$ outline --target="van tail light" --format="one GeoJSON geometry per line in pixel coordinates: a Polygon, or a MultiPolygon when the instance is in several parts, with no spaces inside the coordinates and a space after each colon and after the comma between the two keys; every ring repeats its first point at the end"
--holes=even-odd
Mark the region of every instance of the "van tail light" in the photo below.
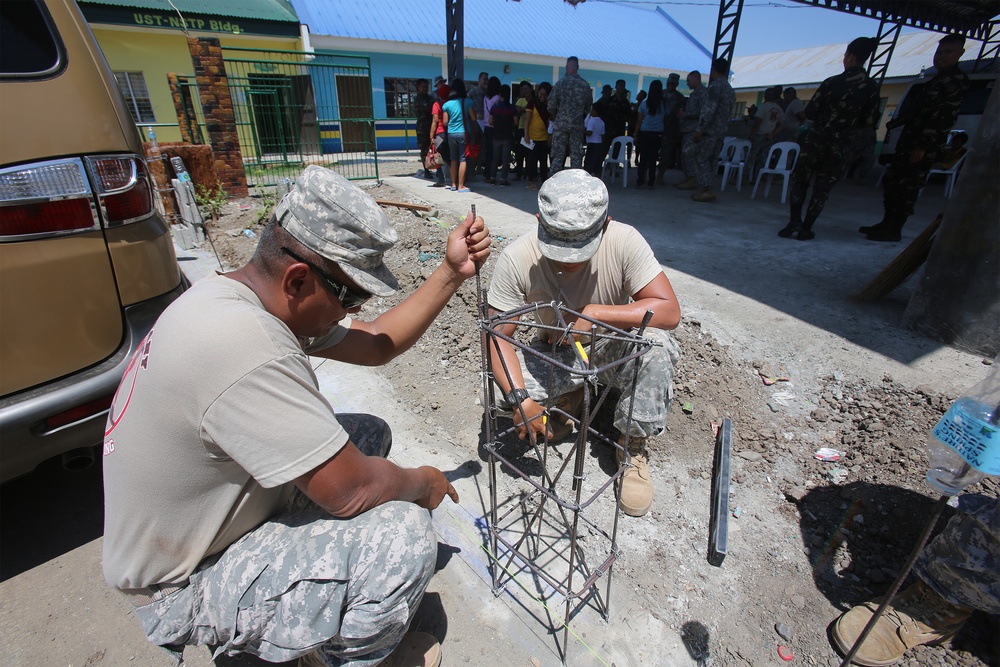
{"type": "Polygon", "coordinates": [[[105,413],[109,410],[115,394],[110,394],[46,418],[44,421],[45,428],[47,432],[100,414],[105,413]]]}
{"type": "Polygon", "coordinates": [[[0,236],[47,235],[98,228],[98,220],[92,205],[91,190],[81,161],[77,159],[47,162],[0,170],[0,236]]]}
{"type": "Polygon", "coordinates": [[[88,162],[98,188],[98,197],[105,216],[105,223],[110,227],[144,219],[153,214],[154,210],[152,186],[146,162],[137,156],[88,157],[88,162]]]}

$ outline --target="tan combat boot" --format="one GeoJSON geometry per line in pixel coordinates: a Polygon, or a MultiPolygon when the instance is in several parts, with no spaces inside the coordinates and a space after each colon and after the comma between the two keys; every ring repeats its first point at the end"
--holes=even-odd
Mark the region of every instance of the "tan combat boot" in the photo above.
{"type": "MultiPolygon", "coordinates": [[[[907,649],[921,645],[935,645],[947,642],[955,635],[973,611],[946,601],[922,581],[918,580],[915,584],[898,594],[879,619],[853,659],[853,663],[868,667],[879,667],[893,664],[902,658],[907,649]]],[[[837,649],[844,655],[848,653],[879,605],[879,598],[851,608],[835,621],[831,630],[831,635],[837,649]]]]}
{"type": "Polygon", "coordinates": [[[692,178],[686,178],[685,180],[675,185],[676,188],[683,190],[692,190],[698,188],[698,184],[696,179],[692,178]]]}
{"type": "MultiPolygon", "coordinates": [[[[647,438],[632,436],[629,441],[629,452],[631,456],[631,466],[625,470],[622,476],[621,495],[619,505],[623,512],[630,516],[643,516],[651,507],[653,495],[652,483],[648,467],[646,446],[647,438]]],[[[622,464],[624,457],[622,450],[616,450],[618,465],[622,464]]],[[[625,435],[619,437],[619,444],[624,447],[625,435]]]]}
{"type": "Polygon", "coordinates": [[[711,189],[704,189],[691,195],[692,200],[700,202],[712,202],[716,200],[716,196],[711,189]]]}

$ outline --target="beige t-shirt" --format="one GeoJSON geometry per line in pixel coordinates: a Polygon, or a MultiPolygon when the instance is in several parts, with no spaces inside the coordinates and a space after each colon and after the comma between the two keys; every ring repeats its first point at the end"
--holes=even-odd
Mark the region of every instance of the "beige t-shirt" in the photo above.
{"type": "MultiPolygon", "coordinates": [[[[662,270],[649,245],[639,232],[631,226],[611,220],[595,255],[584,266],[576,272],[560,274],[554,264],[543,256],[539,250],[536,230],[519,238],[501,253],[494,270],[487,298],[489,306],[502,312],[514,309],[529,303],[558,301],[578,312],[587,304],[621,305],[629,303],[634,295],[658,276],[662,270]]],[[[555,325],[553,309],[544,308],[536,312],[540,324],[555,325]]]]}
{"type": "MultiPolygon", "coordinates": [[[[252,290],[231,278],[217,276],[198,282],[163,313],[131,361],[110,410],[104,441],[105,524],[103,566],[108,584],[121,589],[141,588],[156,583],[182,583],[205,557],[221,551],[282,509],[293,488],[291,481],[333,457],[349,440],[322,393],[303,345],[284,323],[268,313],[252,290]]],[[[306,348],[315,351],[340,342],[346,334],[349,320],[306,348]]]]}

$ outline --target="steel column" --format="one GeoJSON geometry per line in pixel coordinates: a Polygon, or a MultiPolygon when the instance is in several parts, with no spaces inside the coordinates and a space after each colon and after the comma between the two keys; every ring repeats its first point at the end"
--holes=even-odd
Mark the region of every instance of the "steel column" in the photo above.
{"type": "Polygon", "coordinates": [[[743,6],[743,0],[720,0],[719,16],[712,58],[713,62],[718,58],[725,58],[731,65],[733,57],[737,34],[743,6]]]}
{"type": "Polygon", "coordinates": [[[994,59],[1000,55],[1000,22],[996,21],[990,21],[985,28],[981,37],[983,41],[978,57],[973,68],[973,72],[977,72],[984,68],[994,59]]]}
{"type": "Polygon", "coordinates": [[[871,57],[868,68],[868,75],[881,86],[883,81],[902,27],[899,17],[889,14],[883,14],[876,37],[878,44],[871,57]]]}
{"type": "Polygon", "coordinates": [[[464,80],[464,0],[445,0],[446,7],[447,45],[447,64],[449,81],[459,78],[464,80]]]}

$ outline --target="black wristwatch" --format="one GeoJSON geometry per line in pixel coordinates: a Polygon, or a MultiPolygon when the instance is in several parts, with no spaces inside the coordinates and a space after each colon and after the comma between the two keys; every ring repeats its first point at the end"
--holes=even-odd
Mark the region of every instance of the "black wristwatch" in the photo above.
{"type": "Polygon", "coordinates": [[[527,390],[523,388],[513,388],[505,397],[506,403],[512,407],[515,407],[519,405],[525,400],[531,397],[530,396],[527,390]]]}

